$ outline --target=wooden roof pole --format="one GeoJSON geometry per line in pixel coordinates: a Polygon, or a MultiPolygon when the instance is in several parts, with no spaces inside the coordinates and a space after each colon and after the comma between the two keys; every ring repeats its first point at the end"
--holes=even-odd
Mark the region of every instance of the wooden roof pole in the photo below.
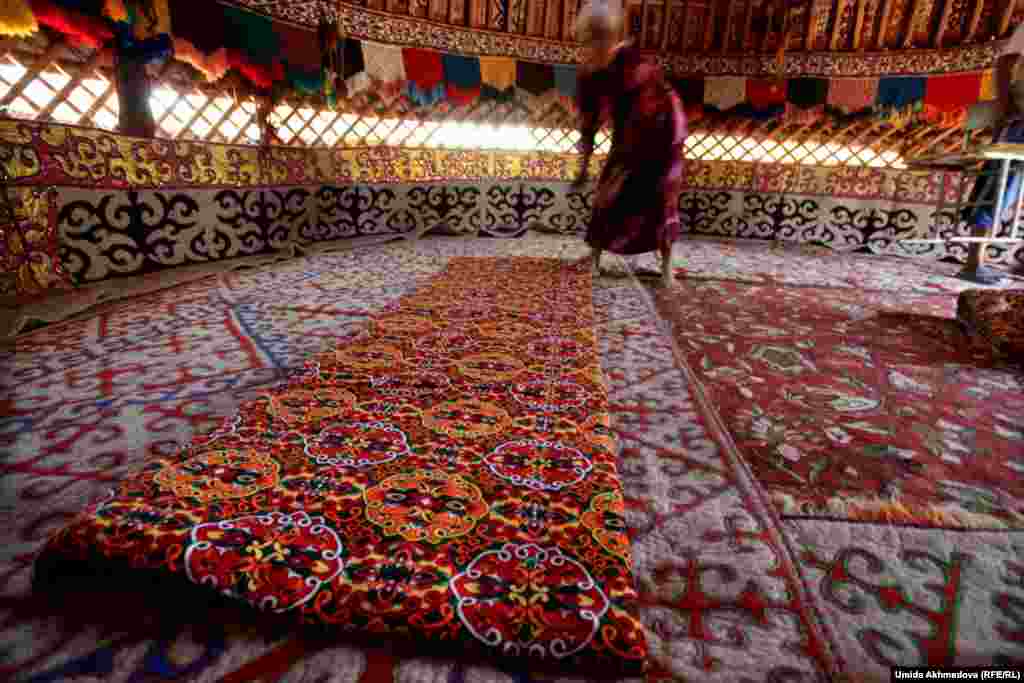
{"type": "MultiPolygon", "coordinates": [[[[660,47],[661,51],[666,51],[669,45],[669,36],[671,29],[671,25],[670,21],[674,10],[685,12],[685,3],[681,6],[668,0],[665,0],[662,18],[662,25],[660,47]]],[[[685,13],[684,16],[684,22],[681,24],[683,37],[685,39],[686,28],[685,25],[685,13]]]]}
{"type": "Polygon", "coordinates": [[[878,33],[876,39],[875,48],[879,50],[884,49],[888,32],[888,28],[893,8],[894,0],[883,0],[881,16],[878,33]]]}
{"type": "Polygon", "coordinates": [[[648,30],[648,14],[649,0],[642,0],[641,7],[641,15],[640,24],[641,28],[640,47],[645,49],[647,46],[648,30]]]}
{"type": "Polygon", "coordinates": [[[872,0],[857,0],[857,9],[853,33],[852,46],[854,50],[862,50],[864,42],[863,37],[864,26],[868,4],[872,0]]]}
{"type": "Polygon", "coordinates": [[[906,21],[906,32],[903,39],[901,47],[904,49],[909,49],[913,47],[914,30],[916,25],[916,17],[921,5],[922,0],[910,0],[906,21]]]}
{"type": "MultiPolygon", "coordinates": [[[[939,23],[938,29],[935,35],[933,47],[937,49],[941,49],[945,35],[948,30],[954,2],[948,1],[943,3],[942,11],[939,23]]],[[[985,4],[979,1],[978,6],[985,4]]],[[[976,8],[976,13],[979,8],[976,8]]]]}
{"type": "MultiPolygon", "coordinates": [[[[715,32],[720,23],[719,18],[719,14],[716,10],[716,3],[709,3],[708,8],[707,6],[709,21],[703,41],[703,47],[704,51],[710,51],[714,42],[715,32]]],[[[681,42],[681,52],[685,52],[685,43],[681,42]]],[[[684,22],[683,27],[684,34],[685,36],[686,27],[684,22]]]]}
{"type": "Polygon", "coordinates": [[[1015,11],[1017,2],[1014,0],[1005,0],[1005,4],[998,24],[996,38],[1003,38],[1009,30],[1011,20],[1015,11]]]}
{"type": "Polygon", "coordinates": [[[725,3],[725,24],[722,38],[721,51],[723,53],[728,53],[730,45],[730,41],[733,25],[733,11],[734,5],[730,2],[725,3]]]}
{"type": "Polygon", "coordinates": [[[966,42],[973,42],[976,38],[981,26],[981,21],[985,5],[985,1],[980,1],[975,4],[974,10],[969,21],[967,33],[965,37],[966,42]]]}
{"type": "Polygon", "coordinates": [[[832,51],[839,51],[839,43],[841,36],[841,31],[843,24],[843,18],[852,0],[839,0],[837,6],[829,42],[829,49],[832,51]]]}
{"type": "Polygon", "coordinates": [[[754,7],[754,0],[747,0],[745,10],[743,22],[743,30],[741,35],[739,48],[741,52],[747,51],[747,45],[751,43],[751,36],[753,23],[754,7]]]}
{"type": "Polygon", "coordinates": [[[131,59],[118,55],[115,59],[115,76],[119,106],[119,132],[125,135],[137,137],[153,137],[156,130],[156,123],[150,107],[151,86],[146,70],[145,63],[137,59],[131,59]]]}

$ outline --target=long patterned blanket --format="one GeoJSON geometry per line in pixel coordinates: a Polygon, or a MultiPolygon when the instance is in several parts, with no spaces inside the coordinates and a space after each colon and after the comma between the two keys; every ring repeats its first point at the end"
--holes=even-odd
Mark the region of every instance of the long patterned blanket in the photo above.
{"type": "Polygon", "coordinates": [[[292,614],[304,622],[363,633],[395,633],[437,643],[461,643],[489,653],[616,675],[640,674],[647,656],[643,630],[628,608],[636,597],[605,387],[597,357],[590,276],[551,259],[521,258],[489,259],[457,258],[425,287],[383,311],[347,343],[312,359],[299,376],[247,403],[215,433],[196,439],[176,456],[155,459],[53,536],[44,552],[47,567],[57,558],[167,572],[267,611],[292,614]]]}

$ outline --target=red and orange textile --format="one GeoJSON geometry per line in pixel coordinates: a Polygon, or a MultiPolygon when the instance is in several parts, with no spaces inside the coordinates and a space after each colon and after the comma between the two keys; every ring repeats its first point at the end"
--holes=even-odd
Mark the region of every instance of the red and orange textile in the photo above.
{"type": "Polygon", "coordinates": [[[44,553],[48,567],[53,558],[168,572],[268,611],[293,614],[304,622],[365,634],[396,633],[422,641],[613,675],[639,675],[646,660],[645,636],[630,607],[636,598],[614,435],[610,432],[607,393],[598,359],[589,273],[545,258],[458,258],[428,284],[381,313],[347,343],[307,361],[303,375],[248,402],[216,432],[195,440],[175,456],[155,459],[102,502],[92,506],[51,538],[44,553]]]}
{"type": "Polygon", "coordinates": [[[774,78],[751,78],[746,81],[746,99],[755,110],[768,109],[785,105],[787,93],[787,80],[774,78]]]}
{"type": "Polygon", "coordinates": [[[979,101],[981,95],[982,73],[966,73],[964,74],[940,75],[929,77],[927,81],[924,102],[925,117],[930,121],[949,127],[955,127],[962,124],[970,107],[979,101]]]}
{"type": "Polygon", "coordinates": [[[114,33],[102,19],[62,6],[49,0],[30,0],[30,6],[33,14],[39,25],[48,27],[74,40],[84,46],[98,49],[114,37],[114,33]]]}

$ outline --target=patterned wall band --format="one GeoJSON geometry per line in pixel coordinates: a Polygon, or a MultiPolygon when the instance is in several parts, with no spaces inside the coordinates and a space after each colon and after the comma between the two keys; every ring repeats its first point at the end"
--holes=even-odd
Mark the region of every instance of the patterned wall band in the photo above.
{"type": "MultiPolygon", "coordinates": [[[[8,121],[0,122],[0,162],[21,185],[58,187],[58,225],[63,263],[79,282],[285,249],[291,246],[368,235],[396,235],[434,231],[514,236],[530,228],[576,233],[584,231],[590,214],[590,194],[569,191],[579,160],[572,155],[382,148],[354,149],[265,148],[134,139],[85,128],[8,121]]],[[[837,249],[963,260],[964,248],[932,244],[909,251],[895,244],[898,240],[928,236],[937,227],[943,236],[967,232],[939,202],[945,177],[947,201],[954,199],[955,185],[948,176],[879,169],[701,161],[688,164],[688,185],[679,203],[689,234],[818,242],[837,249]]],[[[1024,251],[992,246],[990,253],[995,262],[1024,264],[1024,251]]]]}
{"type": "MultiPolygon", "coordinates": [[[[320,242],[372,236],[422,235],[428,233],[515,237],[530,229],[567,234],[582,234],[589,220],[592,192],[572,192],[567,182],[525,180],[328,185],[314,186],[121,190],[66,187],[60,190],[58,220],[62,262],[80,283],[192,264],[285,251],[320,242]]],[[[898,186],[908,193],[906,202],[856,192],[846,181],[815,184],[814,179],[783,194],[773,187],[774,179],[761,179],[736,168],[722,168],[730,174],[714,183],[690,188],[679,199],[685,234],[816,243],[841,251],[965,261],[964,247],[935,244],[909,246],[900,240],[924,237],[937,225],[940,235],[967,234],[966,226],[952,221],[952,212],[923,200],[924,187],[898,186]],[[747,189],[735,186],[746,179],[747,189]]],[[[992,262],[1024,267],[1024,248],[1009,249],[1003,244],[989,247],[992,262]]]]}
{"type": "MultiPolygon", "coordinates": [[[[116,189],[171,188],[233,188],[257,186],[288,186],[489,181],[515,180],[569,182],[579,170],[579,156],[557,153],[396,148],[383,146],[364,148],[298,148],[249,146],[133,138],[95,129],[57,124],[0,119],[0,163],[17,184],[116,189]]],[[[900,170],[850,167],[820,167],[723,161],[690,161],[689,182],[696,189],[764,189],[770,191],[836,195],[890,201],[898,197],[906,201],[937,204],[943,181],[942,172],[923,175],[900,170]]],[[[591,171],[597,171],[603,161],[597,158],[591,171]]]]}

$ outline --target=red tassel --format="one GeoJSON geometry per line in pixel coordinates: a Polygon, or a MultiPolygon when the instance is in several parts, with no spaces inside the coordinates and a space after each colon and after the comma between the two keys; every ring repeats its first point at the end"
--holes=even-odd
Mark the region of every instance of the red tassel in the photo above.
{"type": "MultiPolygon", "coordinates": [[[[229,67],[237,70],[247,79],[259,88],[264,89],[270,89],[274,82],[274,70],[267,67],[255,64],[249,60],[247,56],[239,50],[235,49],[227,49],[227,59],[229,67]]],[[[281,68],[281,77],[283,78],[283,68],[281,68]]]]}
{"type": "Polygon", "coordinates": [[[103,21],[98,18],[88,16],[74,10],[63,8],[48,0],[30,0],[30,5],[38,23],[57,31],[71,39],[91,48],[99,48],[114,37],[112,30],[107,27],[103,21]]]}
{"type": "Polygon", "coordinates": [[[448,101],[453,104],[461,106],[468,105],[474,102],[479,98],[480,92],[479,87],[471,88],[460,88],[449,83],[446,86],[446,93],[448,101]]]}

